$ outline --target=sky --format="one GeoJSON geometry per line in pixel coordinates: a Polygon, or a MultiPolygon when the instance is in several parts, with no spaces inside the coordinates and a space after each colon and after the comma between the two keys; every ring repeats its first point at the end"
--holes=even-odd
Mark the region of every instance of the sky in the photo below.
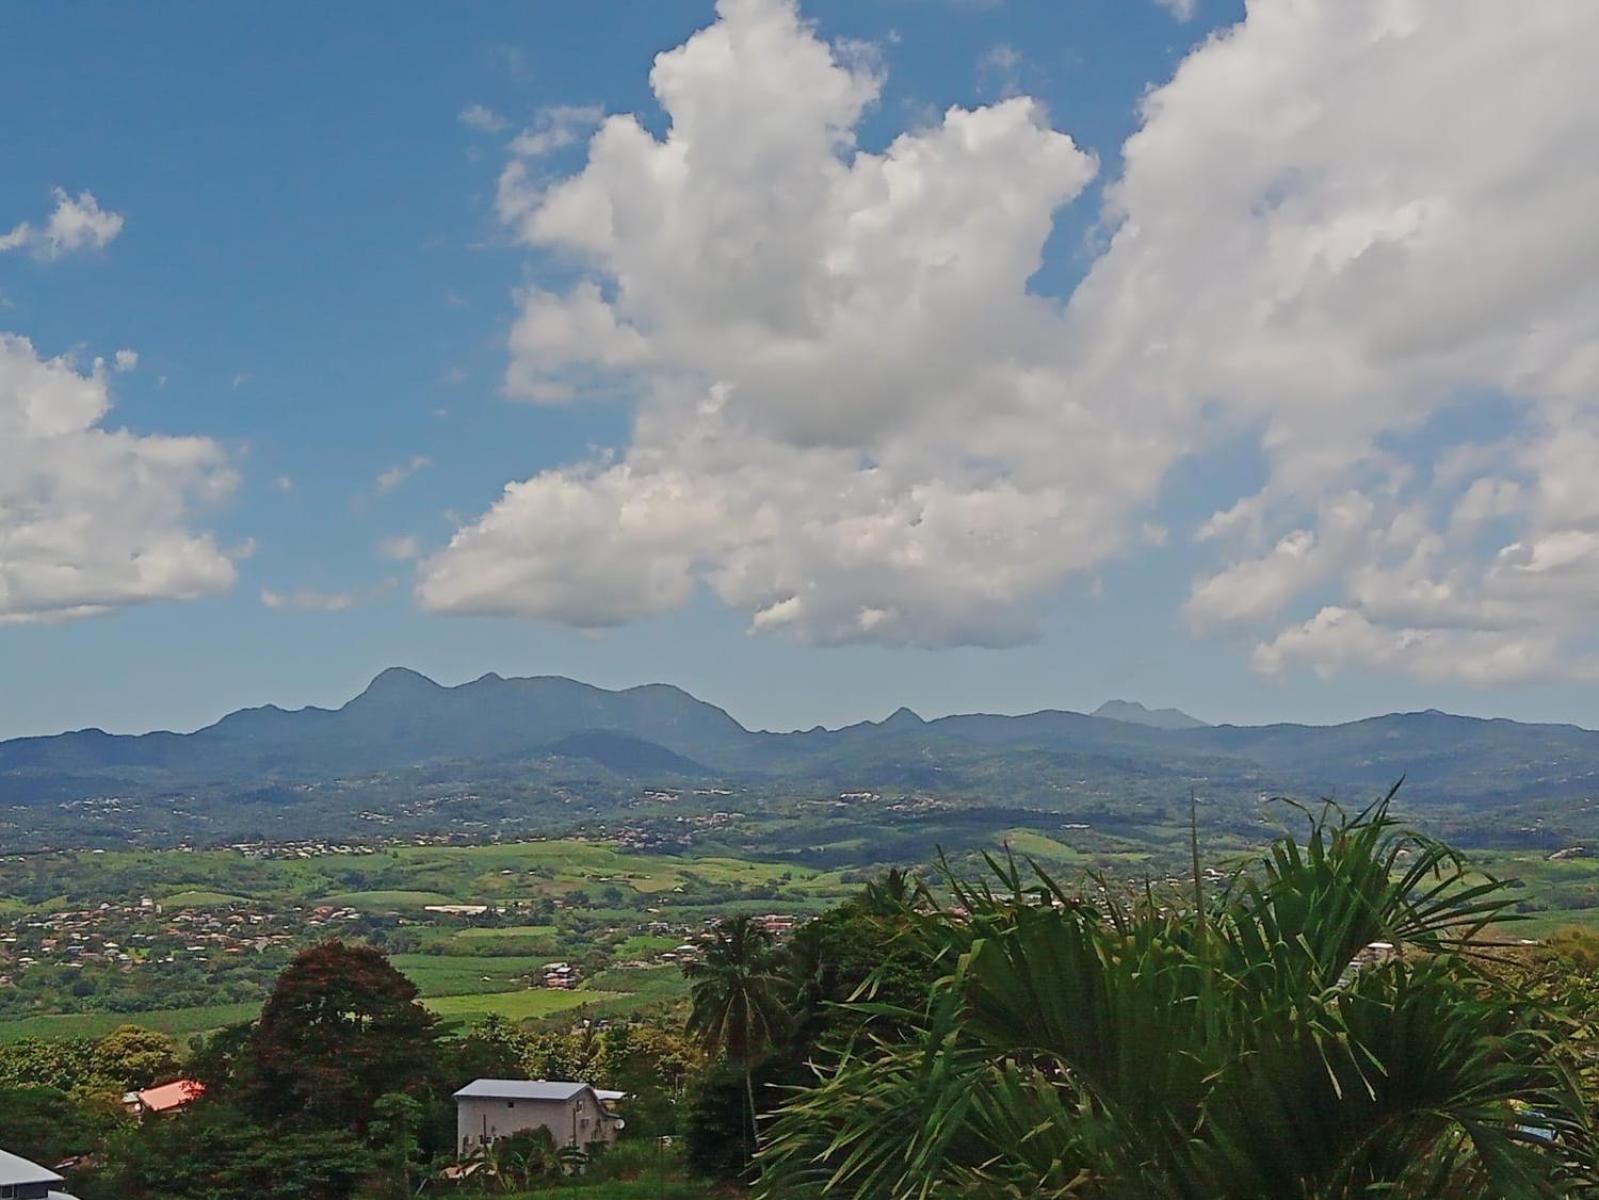
{"type": "Polygon", "coordinates": [[[563,674],[608,687],[672,681],[757,727],[783,729],[919,713],[1085,708],[1122,696],[1224,722],[1331,721],[1420,707],[1599,726],[1599,160],[1598,5],[1580,0],[1507,8],[1486,0],[623,0],[601,3],[456,3],[0,7],[0,107],[11,115],[0,173],[0,738],[80,728],[195,728],[238,706],[340,704],[393,664],[454,684],[483,675],[563,674]]]}

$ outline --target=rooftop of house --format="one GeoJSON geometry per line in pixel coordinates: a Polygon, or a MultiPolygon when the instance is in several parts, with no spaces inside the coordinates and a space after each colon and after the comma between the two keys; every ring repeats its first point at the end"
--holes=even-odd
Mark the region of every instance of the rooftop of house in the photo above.
{"type": "Polygon", "coordinates": [[[146,1109],[153,1112],[164,1112],[178,1108],[199,1097],[204,1091],[204,1085],[195,1080],[179,1080],[164,1085],[136,1092],[135,1095],[139,1103],[146,1109]]]}
{"type": "Polygon", "coordinates": [[[0,1150],[0,1187],[62,1182],[62,1176],[19,1156],[0,1150]]]}
{"type": "Polygon", "coordinates": [[[454,1093],[456,1099],[492,1099],[558,1101],[569,1100],[591,1086],[585,1082],[537,1080],[477,1079],[454,1093]]]}

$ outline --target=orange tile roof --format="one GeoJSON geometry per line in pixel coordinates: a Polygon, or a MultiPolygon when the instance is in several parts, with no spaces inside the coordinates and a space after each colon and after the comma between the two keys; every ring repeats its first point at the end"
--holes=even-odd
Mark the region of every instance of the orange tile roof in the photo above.
{"type": "Polygon", "coordinates": [[[180,1080],[174,1082],[138,1092],[138,1100],[145,1109],[155,1112],[164,1112],[179,1108],[197,1098],[204,1092],[204,1085],[195,1080],[180,1080]]]}

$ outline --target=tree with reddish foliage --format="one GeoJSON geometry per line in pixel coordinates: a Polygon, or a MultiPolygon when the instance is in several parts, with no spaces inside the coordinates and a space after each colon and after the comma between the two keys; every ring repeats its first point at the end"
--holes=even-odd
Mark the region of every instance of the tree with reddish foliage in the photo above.
{"type": "Polygon", "coordinates": [[[414,1091],[420,1085],[433,1062],[436,1018],[416,1001],[417,988],[375,948],[329,940],[301,951],[279,977],[251,1037],[251,1106],[265,1120],[289,1118],[322,1127],[365,1128],[375,1099],[387,1093],[414,1091]]]}

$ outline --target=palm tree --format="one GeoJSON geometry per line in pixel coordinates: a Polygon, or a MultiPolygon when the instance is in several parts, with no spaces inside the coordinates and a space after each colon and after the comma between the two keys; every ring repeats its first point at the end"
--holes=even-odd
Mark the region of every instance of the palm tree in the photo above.
{"type": "Polygon", "coordinates": [[[1331,808],[1313,816],[1304,841],[1286,835],[1199,905],[1153,895],[1127,903],[1069,893],[1036,867],[1027,882],[1013,862],[991,863],[1000,887],[951,884],[957,908],[913,917],[925,946],[951,966],[919,1012],[898,1011],[894,1036],[843,1048],[814,1085],[782,1107],[762,1154],[761,1197],[898,1200],[939,1195],[1137,1200],[1347,1200],[1570,1196],[1576,1184],[1594,1181],[1582,1099],[1554,1056],[1549,1023],[1480,956],[1477,936],[1507,902],[1496,883],[1476,880],[1446,846],[1398,830],[1385,800],[1350,820],[1331,808]],[[1395,947],[1383,962],[1364,952],[1375,941],[1395,947]]]}
{"type": "Polygon", "coordinates": [[[898,914],[917,900],[917,890],[912,877],[902,869],[893,866],[879,878],[867,882],[860,898],[861,907],[868,913],[879,916],[890,916],[898,914]]]}
{"type": "Polygon", "coordinates": [[[786,984],[780,975],[773,937],[761,924],[745,914],[726,918],[718,925],[701,958],[684,966],[690,982],[691,1010],[688,1026],[709,1056],[723,1055],[743,1069],[747,1107],[746,1158],[750,1157],[749,1132],[755,1123],[754,1067],[770,1048],[787,1018],[782,999],[786,984]]]}

